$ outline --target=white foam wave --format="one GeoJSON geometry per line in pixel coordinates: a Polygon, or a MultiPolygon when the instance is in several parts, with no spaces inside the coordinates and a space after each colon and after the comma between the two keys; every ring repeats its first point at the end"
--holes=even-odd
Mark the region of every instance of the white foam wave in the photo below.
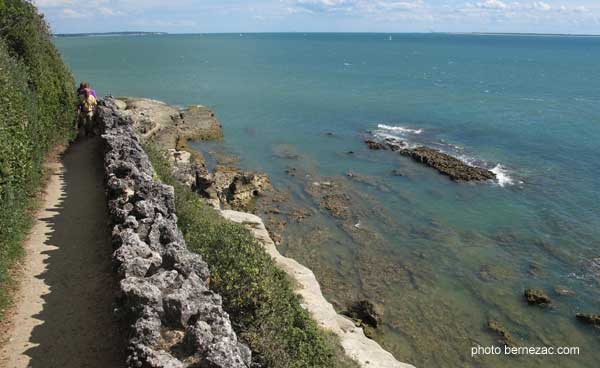
{"type": "Polygon", "coordinates": [[[392,126],[384,124],[379,124],[378,127],[380,129],[397,132],[406,133],[416,134],[420,134],[424,131],[421,129],[412,129],[400,126],[392,126]]]}
{"type": "Polygon", "coordinates": [[[504,187],[508,185],[513,185],[514,183],[514,179],[509,175],[508,171],[505,167],[500,164],[497,164],[494,168],[489,171],[493,172],[495,174],[499,185],[502,187],[504,187]]]}
{"type": "MultiPolygon", "coordinates": [[[[517,183],[513,177],[510,174],[509,170],[501,164],[498,164],[489,170],[496,175],[496,181],[499,186],[504,187],[513,185],[517,183]]],[[[487,163],[473,158],[465,155],[456,155],[455,157],[467,164],[471,166],[478,167],[489,167],[487,163]]],[[[518,184],[522,184],[522,182],[518,180],[518,184]]]]}

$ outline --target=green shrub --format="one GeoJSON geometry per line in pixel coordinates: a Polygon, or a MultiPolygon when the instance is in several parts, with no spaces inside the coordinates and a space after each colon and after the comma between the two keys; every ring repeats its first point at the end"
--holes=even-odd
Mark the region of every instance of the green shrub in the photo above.
{"type": "Polygon", "coordinates": [[[9,282],[8,271],[12,263],[22,254],[21,243],[31,223],[31,209],[42,175],[42,163],[49,149],[54,145],[71,137],[73,133],[75,101],[74,80],[51,41],[51,37],[46,24],[33,5],[23,0],[0,0],[0,319],[8,301],[6,289],[9,282]]]}
{"type": "Polygon", "coordinates": [[[247,343],[266,367],[356,367],[355,363],[343,355],[335,339],[321,330],[300,305],[300,301],[293,291],[291,282],[285,273],[277,267],[272,259],[244,226],[225,220],[213,209],[209,207],[190,189],[178,183],[172,178],[168,164],[160,152],[151,147],[146,147],[158,176],[164,182],[175,187],[178,223],[184,235],[188,248],[202,255],[211,269],[211,287],[223,297],[224,308],[230,315],[238,336],[247,343]]]}

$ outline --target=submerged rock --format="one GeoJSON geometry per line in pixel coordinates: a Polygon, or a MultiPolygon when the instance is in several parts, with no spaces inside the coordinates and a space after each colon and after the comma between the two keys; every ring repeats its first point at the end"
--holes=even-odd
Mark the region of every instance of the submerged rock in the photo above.
{"type": "Polygon", "coordinates": [[[343,193],[334,193],[332,194],[327,194],[322,197],[320,204],[321,207],[329,211],[331,215],[337,218],[343,219],[347,219],[351,217],[350,202],[350,198],[347,194],[343,193]]]}
{"type": "Polygon", "coordinates": [[[539,275],[543,273],[541,266],[535,263],[530,263],[527,271],[528,275],[533,276],[531,277],[536,277],[541,276],[539,275]]]}
{"type": "Polygon", "coordinates": [[[532,305],[547,306],[551,304],[551,300],[549,296],[543,291],[538,289],[527,289],[524,293],[524,297],[528,304],[532,305]]]}
{"type": "Polygon", "coordinates": [[[368,139],[364,141],[367,145],[369,149],[374,150],[387,150],[388,148],[389,147],[385,144],[372,140],[368,139]]]}
{"type": "Polygon", "coordinates": [[[518,345],[514,341],[511,333],[502,325],[497,321],[493,320],[489,320],[487,324],[487,328],[498,336],[498,342],[506,346],[513,347],[518,345]]]}
{"type": "Polygon", "coordinates": [[[591,325],[598,327],[600,327],[600,315],[596,315],[579,313],[575,315],[577,319],[578,320],[583,323],[591,325]]]}
{"type": "Polygon", "coordinates": [[[577,294],[573,291],[569,289],[562,287],[559,286],[554,288],[554,292],[556,295],[563,296],[573,296],[577,294]]]}
{"type": "Polygon", "coordinates": [[[344,314],[354,319],[362,322],[364,324],[376,328],[381,324],[383,316],[383,308],[379,305],[375,304],[368,300],[361,300],[356,302],[349,306],[347,311],[344,314]]]}
{"type": "Polygon", "coordinates": [[[273,147],[272,152],[274,157],[281,159],[290,160],[298,160],[302,158],[302,155],[300,154],[295,146],[287,144],[280,144],[273,147]]]}

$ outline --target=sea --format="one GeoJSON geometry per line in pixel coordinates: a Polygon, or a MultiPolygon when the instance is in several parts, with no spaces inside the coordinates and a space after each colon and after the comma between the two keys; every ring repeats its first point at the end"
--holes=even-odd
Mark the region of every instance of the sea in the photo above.
{"type": "Polygon", "coordinates": [[[266,172],[283,199],[279,201],[287,216],[278,241],[280,251],[314,270],[326,297],[341,311],[354,301],[367,299],[383,306],[383,324],[370,334],[399,360],[423,367],[598,367],[600,359],[600,329],[577,321],[576,313],[600,314],[600,38],[579,36],[440,34],[202,34],[55,38],[56,45],[78,80],[87,80],[101,95],[149,97],[180,106],[203,104],[213,109],[225,132],[224,142],[191,144],[211,158],[224,154],[237,157],[237,165],[246,170],[266,172]],[[434,170],[390,151],[370,151],[363,140],[393,138],[414,146],[426,145],[497,173],[497,180],[483,183],[454,182],[434,170]],[[546,307],[528,305],[522,294],[528,288],[543,290],[553,301],[546,307]],[[501,347],[508,339],[514,347],[550,347],[554,353],[521,349],[519,355],[477,348],[501,347]],[[331,210],[331,197],[350,208],[341,214],[331,210]],[[558,354],[565,347],[572,347],[569,354],[558,354]]]}

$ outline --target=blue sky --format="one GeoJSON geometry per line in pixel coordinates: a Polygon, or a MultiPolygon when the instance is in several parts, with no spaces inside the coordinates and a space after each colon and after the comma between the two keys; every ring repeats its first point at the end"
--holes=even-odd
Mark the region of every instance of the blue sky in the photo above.
{"type": "Polygon", "coordinates": [[[242,32],[402,32],[515,32],[600,34],[600,0],[375,0],[253,0],[249,1],[229,0],[167,0],[34,0],[49,21],[54,32],[63,33],[95,32],[137,30],[142,31],[161,31],[175,33],[242,32]]]}

